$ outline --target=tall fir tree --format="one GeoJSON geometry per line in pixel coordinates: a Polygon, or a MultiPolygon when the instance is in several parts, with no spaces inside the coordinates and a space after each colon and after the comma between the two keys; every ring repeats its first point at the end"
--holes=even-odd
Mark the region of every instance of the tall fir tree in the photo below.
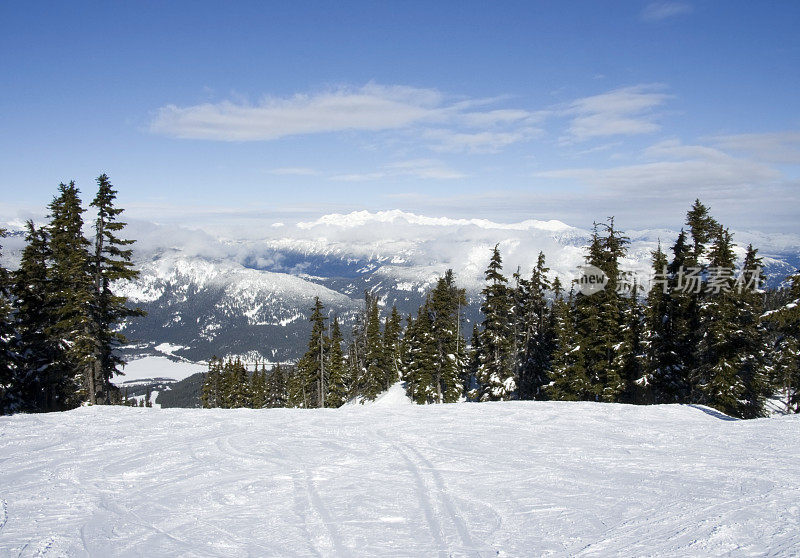
{"type": "Polygon", "coordinates": [[[498,244],[493,249],[489,265],[485,273],[486,285],[482,291],[483,301],[481,308],[483,319],[481,326],[478,352],[477,389],[476,398],[481,401],[509,400],[517,396],[518,387],[515,378],[515,359],[513,341],[513,328],[512,301],[507,278],[502,275],[502,260],[498,244]]]}
{"type": "Polygon", "coordinates": [[[266,406],[270,408],[279,408],[286,407],[288,403],[287,382],[285,370],[278,362],[272,368],[267,378],[267,397],[266,406]]]}
{"type": "Polygon", "coordinates": [[[671,294],[669,286],[668,261],[659,241],[657,249],[651,253],[651,273],[653,278],[646,298],[642,339],[644,355],[644,377],[642,389],[648,403],[659,402],[670,402],[670,393],[677,391],[671,387],[679,383],[673,376],[675,361],[673,351],[674,342],[670,328],[672,324],[670,313],[671,294]]]}
{"type": "Polygon", "coordinates": [[[328,351],[326,355],[327,364],[326,368],[328,377],[326,385],[326,406],[335,408],[341,406],[347,401],[350,388],[350,379],[348,375],[348,368],[345,361],[342,347],[343,339],[338,320],[335,315],[331,327],[330,343],[328,351]]]}
{"type": "Polygon", "coordinates": [[[621,330],[623,317],[618,282],[620,274],[619,261],[626,253],[626,247],[629,241],[615,226],[613,218],[604,224],[595,224],[591,241],[586,258],[586,263],[600,269],[608,279],[605,288],[591,295],[577,294],[575,302],[576,310],[576,330],[585,371],[592,388],[594,400],[609,402],[618,402],[626,387],[619,361],[616,357],[616,347],[622,336],[621,330]],[[604,229],[605,235],[600,235],[600,229],[604,229]]]}
{"type": "Polygon", "coordinates": [[[433,334],[433,328],[429,311],[430,301],[429,294],[425,303],[419,308],[416,320],[411,321],[407,327],[405,339],[406,345],[405,360],[403,368],[407,395],[416,403],[421,404],[435,403],[440,401],[440,389],[437,393],[436,371],[437,367],[437,344],[433,334]]]}
{"type": "Polygon", "coordinates": [[[89,394],[95,392],[94,373],[95,352],[96,348],[92,329],[95,298],[89,264],[90,257],[88,249],[90,242],[83,236],[83,212],[78,188],[72,183],[59,185],[59,192],[50,205],[50,222],[48,228],[51,258],[53,262],[52,271],[52,295],[58,319],[49,333],[59,339],[65,348],[64,354],[66,358],[65,366],[71,369],[74,383],[81,386],[68,405],[73,406],[88,398],[89,394]]]}
{"type": "Polygon", "coordinates": [[[302,394],[302,407],[325,407],[325,399],[327,375],[325,368],[325,362],[329,343],[326,334],[324,307],[317,296],[309,318],[312,325],[307,351],[300,359],[297,366],[297,381],[301,383],[299,387],[302,394]]]}
{"type": "Polygon", "coordinates": [[[700,340],[697,349],[698,366],[695,370],[693,379],[694,393],[694,402],[705,404],[732,416],[743,417],[746,412],[744,401],[747,392],[744,379],[739,372],[740,360],[738,352],[737,330],[741,327],[737,319],[737,302],[734,290],[734,278],[735,258],[731,236],[727,229],[719,228],[709,253],[709,277],[706,283],[706,292],[699,309],[700,340]]]}
{"type": "Polygon", "coordinates": [[[545,266],[545,254],[540,251],[530,279],[523,283],[523,296],[517,296],[521,309],[515,313],[520,321],[519,331],[521,331],[518,356],[518,381],[521,399],[534,399],[541,400],[546,398],[545,386],[549,383],[551,360],[554,349],[554,327],[553,318],[547,300],[547,294],[551,287],[547,274],[550,269],[545,266]]]}
{"type": "Polygon", "coordinates": [[[387,387],[400,380],[402,375],[401,370],[402,363],[401,348],[402,335],[403,331],[402,319],[396,306],[394,304],[390,315],[385,318],[383,334],[384,362],[386,367],[387,377],[385,382],[387,387]]]}
{"type": "Polygon", "coordinates": [[[58,327],[62,314],[58,305],[63,298],[52,275],[50,243],[46,229],[36,228],[32,221],[27,221],[26,244],[19,267],[13,275],[12,291],[15,321],[14,327],[18,336],[18,347],[19,361],[14,377],[15,410],[26,411],[56,411],[70,409],[79,404],[80,377],[76,375],[67,353],[69,347],[61,335],[63,330],[58,327]]]}
{"type": "Polygon", "coordinates": [[[141,310],[128,308],[126,297],[113,293],[112,286],[115,282],[132,280],[139,276],[131,261],[133,240],[122,239],[118,236],[127,224],[117,219],[124,210],[114,206],[117,193],[106,174],[97,177],[98,190],[95,198],[90,205],[96,209],[94,249],[89,264],[93,287],[93,294],[90,330],[93,337],[93,354],[91,360],[89,403],[107,404],[112,402],[113,388],[111,382],[112,377],[121,373],[118,367],[125,364],[117,349],[128,341],[118,330],[118,326],[124,319],[145,315],[141,310]]]}
{"type": "Polygon", "coordinates": [[[372,401],[388,387],[387,383],[389,375],[386,371],[389,367],[386,362],[386,353],[384,349],[381,328],[379,301],[378,297],[369,293],[365,293],[366,320],[364,338],[364,361],[358,382],[359,394],[365,400],[372,401]]]}
{"type": "Polygon", "coordinates": [[[449,268],[438,281],[431,293],[427,310],[429,314],[430,332],[434,340],[436,351],[434,361],[433,379],[436,403],[449,403],[458,401],[464,392],[463,378],[466,362],[465,343],[460,332],[461,309],[466,303],[466,290],[456,287],[453,271],[449,268]]]}
{"type": "Polygon", "coordinates": [[[584,355],[576,327],[576,316],[573,290],[565,300],[561,293],[560,283],[557,278],[554,284],[554,292],[555,296],[552,307],[552,311],[555,330],[554,341],[554,349],[549,383],[546,388],[547,397],[554,400],[576,401],[593,399],[593,393],[584,362],[584,355]]]}

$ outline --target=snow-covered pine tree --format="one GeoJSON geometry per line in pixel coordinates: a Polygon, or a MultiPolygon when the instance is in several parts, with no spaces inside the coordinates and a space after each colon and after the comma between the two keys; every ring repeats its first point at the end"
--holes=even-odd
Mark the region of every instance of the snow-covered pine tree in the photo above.
{"type": "Polygon", "coordinates": [[[57,288],[52,276],[50,244],[46,229],[36,228],[32,221],[27,221],[26,244],[19,267],[13,275],[12,292],[15,321],[14,327],[18,336],[18,348],[19,360],[15,371],[12,389],[16,401],[14,411],[36,411],[40,412],[64,410],[74,407],[78,402],[76,394],[81,387],[66,352],[68,347],[61,337],[61,331],[57,327],[61,315],[57,304],[62,297],[56,296],[57,288]]]}
{"type": "Polygon", "coordinates": [[[208,372],[205,375],[203,384],[201,390],[201,406],[204,408],[217,408],[222,406],[222,361],[215,356],[210,359],[208,372]]]}
{"type": "Polygon", "coordinates": [[[89,263],[93,286],[93,295],[90,330],[93,338],[93,345],[88,398],[90,403],[107,404],[119,399],[118,392],[111,384],[111,377],[121,374],[118,366],[126,364],[115,349],[128,341],[117,329],[118,324],[128,318],[145,315],[141,310],[128,308],[126,297],[115,294],[111,288],[113,282],[133,280],[139,275],[131,261],[132,251],[129,247],[136,241],[123,239],[118,236],[127,224],[117,219],[124,210],[114,206],[117,193],[106,174],[97,177],[98,190],[95,198],[90,205],[96,209],[94,249],[89,263]]]}
{"type": "Polygon", "coordinates": [[[651,398],[645,366],[646,359],[644,351],[643,336],[643,310],[638,298],[640,290],[638,282],[634,281],[629,296],[623,296],[620,300],[622,312],[621,338],[616,348],[615,365],[621,372],[622,379],[625,387],[620,396],[620,403],[645,404],[650,402],[651,398]]]}
{"type": "Polygon", "coordinates": [[[405,360],[403,367],[407,395],[415,402],[419,404],[435,403],[439,401],[435,375],[437,367],[437,345],[433,333],[431,318],[431,314],[429,310],[430,300],[429,294],[424,304],[419,308],[416,320],[410,322],[406,330],[405,341],[406,345],[405,360]]]}
{"type": "Polygon", "coordinates": [[[386,366],[387,376],[385,382],[387,388],[399,380],[401,376],[401,369],[402,361],[401,357],[402,319],[395,305],[393,305],[390,315],[385,318],[383,334],[384,361],[386,366]]]}
{"type": "Polygon", "coordinates": [[[452,270],[448,269],[438,281],[431,293],[427,309],[430,321],[430,326],[436,349],[433,374],[434,388],[437,403],[449,403],[458,401],[464,392],[464,386],[462,382],[463,370],[466,365],[465,343],[460,330],[460,310],[466,303],[466,290],[457,287],[452,270]]]}
{"type": "Polygon", "coordinates": [[[734,279],[732,271],[735,265],[735,256],[733,252],[731,235],[727,229],[719,228],[709,253],[709,278],[707,282],[709,292],[702,300],[699,311],[700,340],[698,346],[697,357],[698,365],[694,375],[694,401],[713,407],[729,415],[740,417],[744,416],[746,387],[739,373],[740,361],[737,344],[737,330],[740,326],[737,320],[737,303],[734,291],[734,279]]]}
{"type": "Polygon", "coordinates": [[[662,358],[660,375],[654,378],[655,401],[659,403],[687,403],[691,401],[693,388],[693,371],[697,365],[696,354],[698,339],[699,320],[698,316],[699,298],[697,291],[703,288],[702,277],[699,272],[701,268],[694,262],[687,234],[682,230],[672,248],[672,258],[667,268],[668,274],[667,283],[668,295],[666,299],[667,307],[667,317],[664,327],[662,358]]]}
{"type": "Polygon", "coordinates": [[[511,294],[507,285],[508,279],[502,275],[502,260],[498,244],[493,249],[489,265],[485,273],[486,285],[482,291],[484,299],[480,309],[484,317],[481,326],[478,353],[479,364],[477,374],[478,387],[477,398],[481,401],[509,400],[517,396],[517,385],[515,379],[513,344],[513,323],[511,294]]]}
{"type": "Polygon", "coordinates": [[[516,312],[516,316],[521,316],[520,329],[523,333],[521,337],[521,350],[519,354],[518,377],[521,398],[541,400],[546,398],[545,387],[550,381],[551,360],[554,348],[554,328],[552,316],[546,297],[551,287],[547,274],[549,270],[545,264],[545,255],[540,252],[530,280],[523,283],[525,289],[524,296],[517,296],[522,305],[522,312],[516,312]]]}
{"type": "Polygon", "coordinates": [[[673,350],[674,340],[670,329],[673,324],[670,314],[671,293],[669,289],[667,268],[668,261],[659,240],[657,250],[652,252],[652,282],[646,298],[642,336],[644,355],[644,375],[640,384],[648,403],[661,403],[674,401],[674,385],[678,383],[673,377],[675,361],[673,350]]]}
{"type": "Polygon", "coordinates": [[[546,388],[546,393],[549,399],[569,401],[592,400],[593,394],[583,360],[583,352],[576,329],[576,316],[573,290],[570,291],[569,297],[565,300],[561,292],[560,282],[557,277],[553,284],[554,298],[552,306],[553,321],[555,329],[554,346],[550,376],[550,382],[546,388]]]}
{"type": "Polygon", "coordinates": [[[381,329],[379,297],[366,292],[365,297],[366,320],[364,338],[364,362],[358,382],[359,394],[366,400],[372,401],[387,388],[388,368],[381,329]]]}
{"type": "Polygon", "coordinates": [[[250,407],[256,409],[265,408],[267,395],[266,390],[266,370],[263,363],[260,370],[257,362],[256,364],[250,378],[250,407]]]}
{"type": "Polygon", "coordinates": [[[73,395],[69,402],[65,402],[68,408],[88,399],[89,394],[94,392],[94,380],[93,367],[95,346],[92,329],[92,313],[94,309],[93,279],[90,273],[88,248],[91,243],[83,236],[83,212],[79,192],[73,181],[67,185],[60,183],[59,193],[49,205],[50,221],[48,228],[51,257],[53,261],[52,276],[52,294],[58,318],[50,333],[61,341],[68,361],[66,365],[71,369],[75,383],[82,388],[73,395]]]}
{"type": "Polygon", "coordinates": [[[761,272],[764,263],[751,243],[747,248],[740,273],[734,288],[735,319],[738,327],[734,332],[732,341],[735,346],[738,374],[744,386],[742,418],[755,418],[765,416],[765,403],[771,392],[768,364],[769,356],[766,351],[768,336],[765,326],[761,323],[760,318],[764,311],[764,300],[763,279],[761,272]]]}
{"type": "Polygon", "coordinates": [[[277,408],[286,407],[288,398],[287,389],[287,384],[286,375],[282,366],[278,362],[272,368],[267,378],[267,397],[266,406],[270,408],[277,408]]]}
{"type": "Polygon", "coordinates": [[[576,316],[576,330],[584,367],[594,393],[594,400],[610,402],[618,402],[625,389],[625,383],[615,354],[622,336],[622,310],[618,291],[619,261],[625,255],[628,238],[615,228],[614,221],[612,217],[607,224],[594,224],[592,239],[585,259],[587,264],[597,267],[605,273],[608,281],[604,289],[594,294],[588,295],[578,293],[575,300],[576,316]],[[605,236],[600,235],[599,228],[605,229],[605,236]]]}
{"type": "Polygon", "coordinates": [[[296,380],[301,383],[300,390],[303,396],[302,407],[308,408],[326,406],[324,399],[326,390],[327,372],[325,368],[325,357],[328,351],[329,342],[326,336],[326,331],[324,311],[324,307],[318,297],[315,297],[315,302],[309,320],[312,324],[307,351],[298,362],[296,380]]]}
{"type": "Polygon", "coordinates": [[[326,357],[326,368],[327,376],[325,401],[327,407],[339,407],[344,404],[347,400],[351,382],[348,376],[348,369],[344,357],[342,346],[343,341],[338,319],[335,315],[333,321],[331,328],[330,345],[326,357]]]}

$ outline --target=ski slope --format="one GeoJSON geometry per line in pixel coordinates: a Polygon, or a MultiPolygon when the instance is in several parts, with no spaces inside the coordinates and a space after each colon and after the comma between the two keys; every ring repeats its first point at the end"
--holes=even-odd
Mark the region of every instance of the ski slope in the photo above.
{"type": "Polygon", "coordinates": [[[0,556],[422,556],[797,555],[800,551],[800,416],[736,422],[707,409],[684,406],[639,407],[607,404],[521,402],[424,406],[408,405],[394,392],[377,405],[356,405],[336,410],[227,410],[84,408],[61,414],[0,417],[0,556]]]}

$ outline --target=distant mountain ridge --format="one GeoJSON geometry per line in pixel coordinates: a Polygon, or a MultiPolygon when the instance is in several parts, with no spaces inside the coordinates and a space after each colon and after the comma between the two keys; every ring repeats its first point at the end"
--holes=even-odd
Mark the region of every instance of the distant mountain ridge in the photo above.
{"type": "MultiPolygon", "coordinates": [[[[127,350],[128,357],[163,354],[154,348],[165,343],[180,347],[168,356],[197,362],[213,356],[240,355],[252,361],[286,362],[296,359],[304,351],[310,325],[306,318],[316,296],[348,333],[362,305],[365,289],[380,295],[386,308],[396,304],[403,314],[413,313],[424,300],[425,292],[446,269],[453,268],[458,283],[466,289],[471,303],[464,311],[466,337],[477,319],[482,278],[492,247],[499,244],[507,278],[518,270],[524,277],[530,273],[540,250],[545,253],[552,274],[568,285],[582,263],[591,232],[556,221],[527,220],[517,223],[499,223],[483,219],[458,219],[424,216],[398,210],[327,215],[293,225],[266,223],[245,229],[208,230],[161,226],[132,221],[126,235],[137,240],[135,258],[142,275],[136,281],[119,286],[119,292],[148,312],[148,317],[124,324],[122,330],[133,343],[127,350]]],[[[765,271],[773,286],[800,266],[800,236],[742,231],[734,234],[740,261],[746,245],[752,242],[764,257],[765,271]]],[[[659,243],[668,252],[679,232],[659,229],[624,232],[632,239],[622,267],[646,279],[649,275],[651,253],[659,243]]],[[[14,233],[4,244],[4,258],[11,267],[22,246],[19,222],[8,226],[14,233]]]]}

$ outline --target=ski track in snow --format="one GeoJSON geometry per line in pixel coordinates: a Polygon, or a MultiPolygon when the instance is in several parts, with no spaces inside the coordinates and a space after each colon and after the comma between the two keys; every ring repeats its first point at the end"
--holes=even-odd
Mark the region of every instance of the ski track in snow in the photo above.
{"type": "Polygon", "coordinates": [[[651,555],[660,556],[797,555],[800,551],[800,416],[734,422],[690,406],[639,407],[607,404],[528,402],[415,406],[393,397],[396,404],[354,405],[336,410],[218,410],[111,408],[83,408],[63,414],[0,416],[0,556],[185,556],[194,557],[261,556],[438,556],[443,557],[651,555]]]}

